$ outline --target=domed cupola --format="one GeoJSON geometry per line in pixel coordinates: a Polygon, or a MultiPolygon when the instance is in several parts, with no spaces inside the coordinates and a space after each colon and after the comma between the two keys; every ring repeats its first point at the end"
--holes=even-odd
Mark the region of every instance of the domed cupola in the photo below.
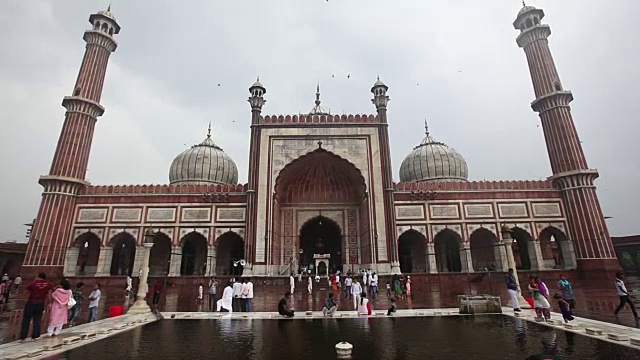
{"type": "Polygon", "coordinates": [[[456,150],[443,143],[436,140],[430,135],[427,125],[425,121],[425,137],[422,141],[403,161],[400,168],[400,182],[430,181],[467,181],[468,177],[468,168],[465,160],[456,150]]]}
{"type": "Polygon", "coordinates": [[[207,137],[199,144],[195,145],[181,153],[174,159],[170,167],[169,178],[170,184],[238,184],[238,171],[235,162],[220,147],[215,144],[211,138],[211,126],[209,126],[207,137]]]}

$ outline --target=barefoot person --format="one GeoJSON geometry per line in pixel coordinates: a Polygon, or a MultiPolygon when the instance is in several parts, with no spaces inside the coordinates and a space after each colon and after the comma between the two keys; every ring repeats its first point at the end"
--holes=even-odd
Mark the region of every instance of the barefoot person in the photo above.
{"type": "Polygon", "coordinates": [[[232,284],[233,283],[229,282],[223,291],[222,298],[216,302],[217,306],[217,312],[233,312],[233,291],[232,284]]]}
{"type": "Polygon", "coordinates": [[[281,315],[289,317],[293,317],[294,315],[294,311],[289,309],[288,302],[291,296],[291,292],[287,292],[284,296],[280,301],[278,305],[278,313],[281,315]]]}
{"type": "Polygon", "coordinates": [[[514,271],[512,268],[508,268],[508,273],[505,278],[506,281],[507,291],[510,297],[513,307],[514,312],[520,312],[520,306],[518,300],[517,292],[518,290],[518,286],[514,275],[514,271]]]}
{"type": "Polygon", "coordinates": [[[52,292],[51,297],[52,300],[49,306],[49,324],[47,332],[47,336],[57,336],[68,321],[68,306],[69,300],[72,296],[71,285],[67,279],[63,279],[59,282],[61,286],[57,288],[52,292]]]}
{"type": "Polygon", "coordinates": [[[33,319],[33,327],[31,337],[32,341],[36,341],[40,337],[41,329],[41,321],[44,310],[44,302],[49,292],[52,288],[52,284],[46,280],[46,273],[39,273],[37,277],[27,288],[29,292],[29,296],[24,309],[23,318],[20,335],[20,342],[25,342],[28,335],[30,324],[33,319]]]}
{"type": "Polygon", "coordinates": [[[324,316],[333,316],[335,313],[337,309],[337,305],[334,299],[334,294],[335,293],[331,292],[328,294],[328,298],[325,301],[324,306],[322,310],[322,312],[324,316]]]}
{"type": "Polygon", "coordinates": [[[633,303],[630,298],[630,291],[626,289],[626,287],[623,281],[623,275],[619,271],[616,275],[615,283],[618,296],[619,296],[620,302],[617,308],[615,310],[613,314],[617,316],[620,310],[624,308],[625,304],[629,304],[631,310],[635,318],[638,319],[638,314],[633,303]]]}

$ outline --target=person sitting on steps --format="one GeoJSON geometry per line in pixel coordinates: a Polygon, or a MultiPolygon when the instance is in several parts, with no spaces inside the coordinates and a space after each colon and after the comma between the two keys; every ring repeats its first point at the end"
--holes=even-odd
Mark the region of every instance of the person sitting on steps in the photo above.
{"type": "Polygon", "coordinates": [[[288,305],[288,301],[291,297],[291,293],[290,292],[286,292],[284,296],[280,301],[278,305],[278,313],[283,316],[292,317],[294,316],[294,311],[289,309],[288,305]]]}

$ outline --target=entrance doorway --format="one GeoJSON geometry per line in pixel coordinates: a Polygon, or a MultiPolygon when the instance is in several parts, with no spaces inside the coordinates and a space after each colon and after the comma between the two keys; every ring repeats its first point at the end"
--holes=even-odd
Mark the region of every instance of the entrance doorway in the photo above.
{"type": "Polygon", "coordinates": [[[300,245],[299,264],[303,267],[311,268],[315,266],[314,254],[330,254],[328,267],[329,273],[335,272],[337,270],[342,270],[342,239],[340,227],[334,221],[322,216],[318,216],[306,222],[301,228],[300,235],[300,245]]]}

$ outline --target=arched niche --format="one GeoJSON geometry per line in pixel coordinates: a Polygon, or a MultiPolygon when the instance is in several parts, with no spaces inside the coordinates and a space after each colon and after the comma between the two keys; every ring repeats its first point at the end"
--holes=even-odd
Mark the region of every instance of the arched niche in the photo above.
{"type": "Polygon", "coordinates": [[[517,269],[526,270],[532,270],[532,265],[531,254],[530,250],[532,238],[529,232],[519,227],[513,227],[511,230],[511,234],[513,238],[512,250],[517,269]]]}
{"type": "Polygon", "coordinates": [[[216,260],[216,275],[228,275],[241,276],[243,272],[243,265],[241,264],[241,260],[245,259],[245,246],[243,238],[237,233],[232,231],[228,231],[219,236],[216,242],[217,243],[216,260]]]}
{"type": "Polygon", "coordinates": [[[413,229],[409,229],[401,234],[398,240],[398,248],[400,267],[401,273],[426,273],[428,269],[426,246],[427,238],[419,232],[413,229]]]}
{"type": "Polygon", "coordinates": [[[460,245],[462,242],[460,235],[451,229],[442,229],[434,238],[434,244],[436,259],[436,265],[439,272],[462,272],[462,264],[460,250],[460,245]]]}
{"type": "Polygon", "coordinates": [[[97,269],[101,248],[101,240],[94,232],[86,232],[77,237],[72,245],[78,248],[78,256],[75,265],[75,273],[78,275],[93,275],[99,270],[97,269]]]}
{"type": "Polygon", "coordinates": [[[470,242],[470,249],[473,267],[476,270],[483,270],[496,269],[498,261],[497,262],[496,251],[498,244],[497,236],[491,231],[485,228],[479,228],[472,232],[469,238],[470,242]]]}
{"type": "Polygon", "coordinates": [[[327,270],[331,273],[342,269],[343,259],[343,250],[342,231],[339,225],[335,221],[323,216],[316,216],[303,224],[300,229],[299,239],[299,264],[304,267],[311,268],[315,267],[314,254],[329,255],[329,264],[327,264],[327,270]]]}
{"type": "Polygon", "coordinates": [[[113,249],[113,253],[110,270],[110,274],[113,276],[131,276],[135,270],[140,270],[138,269],[133,269],[135,261],[136,247],[136,240],[129,232],[121,232],[113,237],[108,244],[113,249]]]}
{"type": "Polygon", "coordinates": [[[545,263],[545,268],[566,269],[570,269],[575,267],[575,256],[572,244],[569,241],[565,233],[556,227],[554,226],[548,226],[539,233],[539,241],[543,260],[545,263]]]}
{"type": "Polygon", "coordinates": [[[171,245],[171,239],[165,234],[161,232],[157,232],[153,238],[153,245],[150,251],[149,264],[149,274],[152,276],[156,276],[168,274],[169,270],[170,260],[172,248],[171,245]]]}
{"type": "Polygon", "coordinates": [[[208,252],[207,239],[201,234],[197,232],[191,232],[184,236],[181,241],[182,247],[182,257],[180,274],[184,276],[198,275],[202,275],[206,274],[207,258],[208,252]]]}

